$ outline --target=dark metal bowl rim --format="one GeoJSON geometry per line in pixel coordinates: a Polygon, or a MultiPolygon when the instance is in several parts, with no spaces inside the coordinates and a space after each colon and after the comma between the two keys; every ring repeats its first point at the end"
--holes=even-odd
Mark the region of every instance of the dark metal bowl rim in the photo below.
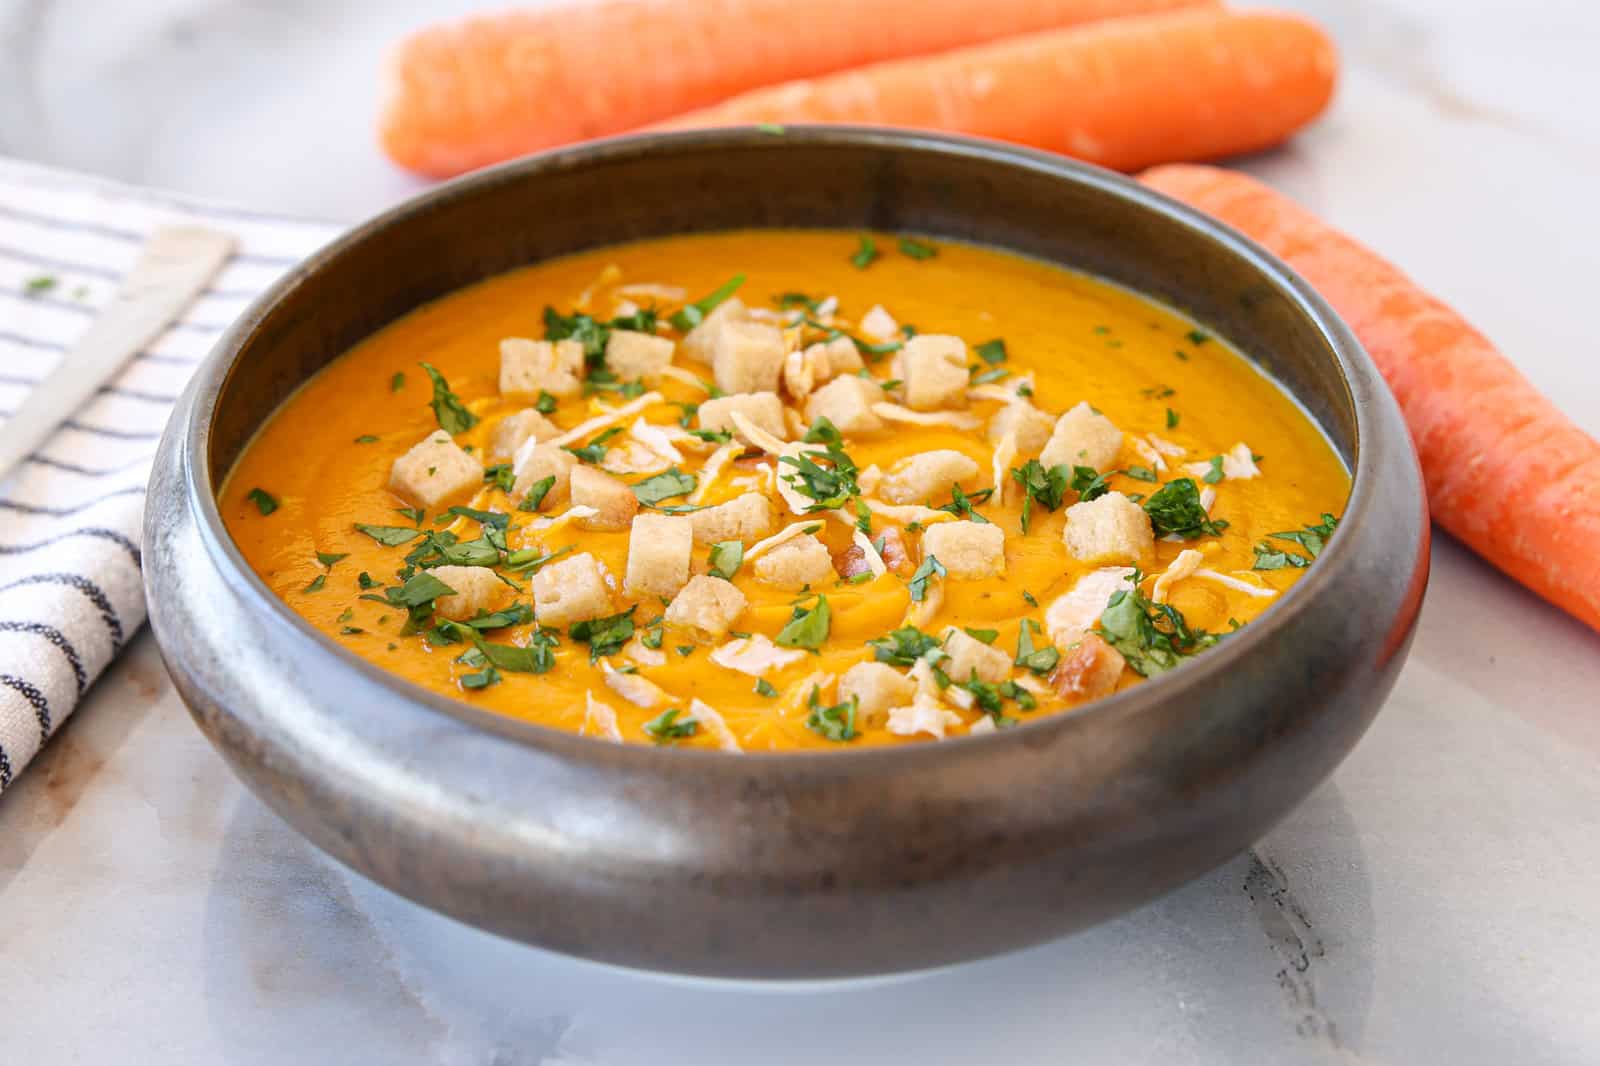
{"type": "MultiPolygon", "coordinates": [[[[869,773],[882,764],[920,760],[919,769],[958,760],[985,745],[1023,745],[1082,716],[1128,715],[1209,685],[1248,656],[1262,654],[1275,629],[1296,615],[1317,609],[1322,590],[1350,577],[1359,561],[1349,537],[1333,536],[1312,567],[1252,623],[1178,668],[1073,711],[1045,714],[995,734],[897,746],[814,751],[729,753],[713,749],[665,749],[639,744],[616,744],[492,712],[430,691],[376,666],[326,637],[273,593],[246,562],[223,525],[208,459],[212,418],[226,378],[251,341],[257,325],[277,302],[304,286],[317,284],[318,269],[350,248],[444,202],[539,173],[691,148],[737,148],[771,141],[775,135],[752,127],[624,136],[556,150],[474,172],[416,196],[351,229],[312,254],[263,292],[221,336],[194,378],[184,437],[187,489],[200,534],[227,579],[248,592],[254,608],[295,639],[304,654],[317,656],[384,686],[398,698],[427,707],[488,733],[578,761],[657,769],[662,760],[689,760],[706,772],[731,771],[753,758],[773,759],[773,769],[807,775],[848,769],[869,773]]],[[[1289,266],[1236,230],[1123,175],[1048,153],[973,138],[881,128],[789,126],[780,136],[801,144],[870,147],[966,156],[1052,175],[1137,203],[1213,240],[1247,262],[1316,323],[1336,363],[1355,417],[1356,462],[1341,524],[1361,523],[1372,507],[1377,449],[1362,446],[1379,427],[1369,412],[1383,387],[1375,365],[1337,313],[1289,266]]]]}

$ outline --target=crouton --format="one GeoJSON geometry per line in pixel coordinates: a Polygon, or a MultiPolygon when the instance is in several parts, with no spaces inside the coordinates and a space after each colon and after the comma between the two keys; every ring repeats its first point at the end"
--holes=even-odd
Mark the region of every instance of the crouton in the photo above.
{"type": "Polygon", "coordinates": [[[802,534],[786,541],[760,557],[754,563],[755,576],[760,581],[783,589],[799,589],[834,580],[836,576],[829,551],[825,545],[813,535],[802,534]]]}
{"type": "Polygon", "coordinates": [[[730,394],[777,391],[783,363],[787,350],[782,331],[774,326],[753,322],[725,321],[715,336],[712,359],[713,375],[717,386],[724,392],[730,394]]]}
{"type": "Polygon", "coordinates": [[[501,419],[492,434],[488,450],[491,459],[498,462],[510,461],[527,440],[545,441],[559,435],[562,430],[534,408],[527,408],[501,419]]]}
{"type": "Polygon", "coordinates": [[[853,697],[858,700],[857,715],[862,724],[881,727],[891,708],[912,703],[917,690],[915,682],[886,664],[877,662],[862,662],[850,667],[839,679],[837,693],[838,702],[847,702],[853,697]]]}
{"type": "Polygon", "coordinates": [[[748,310],[738,297],[731,297],[717,306],[683,338],[681,349],[687,360],[709,366],[713,364],[714,343],[724,323],[746,320],[748,310]]]}
{"type": "Polygon", "coordinates": [[[628,528],[638,510],[638,499],[630,486],[613,475],[589,466],[579,465],[571,469],[570,478],[571,503],[575,506],[593,507],[599,513],[577,519],[582,528],[594,531],[616,531],[628,528]]]}
{"type": "Polygon", "coordinates": [[[576,622],[602,617],[612,613],[610,594],[596,558],[587,552],[549,562],[534,574],[532,583],[536,620],[540,626],[562,627],[576,622]]]}
{"type": "Polygon", "coordinates": [[[771,502],[764,494],[750,491],[721,504],[690,513],[688,517],[692,525],[694,542],[698,545],[706,545],[728,540],[738,540],[747,544],[765,537],[771,531],[775,518],[771,502]]]}
{"type": "Polygon", "coordinates": [[[1080,502],[1067,508],[1063,538],[1069,552],[1076,560],[1096,566],[1137,565],[1148,559],[1153,551],[1154,535],[1148,515],[1123,493],[1112,491],[1090,502],[1080,502]]]}
{"type": "Polygon", "coordinates": [[[860,331],[871,339],[878,341],[886,341],[897,336],[899,332],[899,325],[890,313],[880,305],[875,305],[862,316],[859,325],[860,331]]]}
{"type": "Polygon", "coordinates": [[[922,537],[923,557],[936,556],[951,578],[975,580],[1003,575],[1005,571],[1004,534],[999,525],[964,520],[928,526],[922,537]]]}
{"type": "Polygon", "coordinates": [[[497,577],[492,569],[485,567],[447,565],[434,568],[427,572],[454,590],[453,594],[439,597],[434,604],[434,611],[445,618],[461,621],[472,619],[481,613],[490,613],[506,602],[513,590],[497,577]]]}
{"type": "MultiPolygon", "coordinates": [[[[861,354],[854,341],[847,336],[840,336],[826,342],[819,342],[808,347],[807,352],[820,350],[820,354],[826,355],[826,372],[819,375],[818,381],[826,380],[846,374],[853,374],[863,369],[865,365],[861,354]]],[[[823,361],[818,357],[817,362],[820,368],[823,361]]]]}
{"type": "Polygon", "coordinates": [[[624,592],[637,598],[649,595],[667,597],[675,595],[688,581],[693,542],[692,526],[687,516],[672,516],[647,513],[634,516],[632,521],[624,584],[624,592]]]}
{"type": "MultiPolygon", "coordinates": [[[[789,438],[782,401],[775,392],[753,392],[707,399],[700,404],[697,414],[699,428],[709,430],[725,430],[738,433],[731,416],[736,412],[741,414],[753,424],[781,440],[789,438]]],[[[739,436],[745,444],[753,443],[739,436]]]]}
{"type": "Polygon", "coordinates": [[[1010,675],[1013,660],[1007,652],[979,641],[959,628],[949,627],[943,636],[944,648],[949,658],[940,665],[947,676],[957,683],[965,683],[975,673],[980,680],[991,683],[1004,682],[1010,675]]]}
{"type": "Polygon", "coordinates": [[[483,468],[479,462],[455,443],[449,433],[441,429],[434,432],[395,460],[392,466],[388,486],[394,492],[416,505],[431,508],[446,500],[463,496],[482,486],[483,468]]]}
{"type": "Polygon", "coordinates": [[[1093,410],[1085,401],[1079,404],[1061,416],[1040,455],[1040,463],[1047,468],[1061,465],[1090,467],[1102,472],[1112,468],[1121,449],[1122,433],[1109,419],[1093,410]]]}
{"type": "Polygon", "coordinates": [[[1024,401],[1004,404],[991,418],[987,430],[987,440],[994,445],[999,444],[1008,431],[1015,430],[1017,451],[1021,455],[1036,455],[1043,449],[1052,435],[1055,423],[1049,414],[1024,401]]]}
{"type": "Polygon", "coordinates": [[[539,509],[547,510],[565,502],[569,496],[571,473],[578,464],[577,458],[569,452],[553,444],[544,444],[530,438],[517,452],[513,464],[513,470],[516,476],[512,491],[513,498],[521,502],[533,486],[547,477],[553,477],[555,482],[542,498],[539,509]]]}
{"type": "Polygon", "coordinates": [[[523,338],[504,338],[500,344],[499,390],[503,396],[535,396],[542,390],[560,398],[575,395],[580,391],[584,354],[582,344],[574,340],[536,341],[523,338]]]}
{"type": "Polygon", "coordinates": [[[881,431],[885,422],[871,410],[872,404],[883,399],[883,390],[877,382],[850,373],[835,378],[809,396],[805,405],[805,418],[810,423],[815,424],[819,418],[826,418],[844,434],[851,436],[860,436],[881,431]]]}
{"type": "Polygon", "coordinates": [[[882,500],[894,504],[920,503],[936,496],[943,498],[951,495],[951,486],[976,476],[980,468],[975,461],[961,452],[948,449],[940,449],[914,455],[900,461],[883,477],[877,493],[882,500]]]}
{"type": "Polygon", "coordinates": [[[745,595],[729,581],[705,575],[696,575],[690,579],[676,595],[666,609],[664,618],[668,624],[688,629],[702,640],[719,640],[729,631],[745,608],[747,601],[745,595]]]}
{"type": "Polygon", "coordinates": [[[605,349],[604,357],[606,368],[623,381],[637,381],[652,384],[658,381],[664,368],[671,364],[675,345],[670,339],[631,330],[613,330],[610,334],[605,349]]]}
{"type": "Polygon", "coordinates": [[[1096,633],[1084,633],[1077,642],[1066,650],[1048,679],[1060,697],[1073,702],[1081,702],[1101,698],[1114,692],[1118,686],[1126,663],[1124,657],[1096,633]]]}
{"type": "Polygon", "coordinates": [[[907,341],[900,355],[900,364],[903,381],[902,389],[905,405],[915,410],[927,411],[964,405],[969,373],[966,364],[966,345],[960,338],[946,335],[920,334],[907,341]]]}

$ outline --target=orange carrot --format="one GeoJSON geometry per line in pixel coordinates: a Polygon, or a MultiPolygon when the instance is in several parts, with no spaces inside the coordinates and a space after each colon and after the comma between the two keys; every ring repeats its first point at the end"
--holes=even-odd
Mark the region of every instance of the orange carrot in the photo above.
{"type": "Polygon", "coordinates": [[[1434,517],[1446,529],[1522,584],[1595,628],[1600,628],[1600,444],[1556,408],[1480,332],[1382,258],[1268,187],[1238,173],[1202,166],[1167,166],[1144,173],[1141,180],[1237,228],[1280,256],[1310,282],[1353,328],[1396,395],[1416,443],[1434,517]]]}
{"type": "Polygon", "coordinates": [[[928,57],[882,63],[837,75],[760,90],[656,126],[665,129],[764,123],[840,123],[887,125],[964,132],[1055,151],[1117,169],[1134,169],[1159,162],[1203,159],[1260,149],[1279,142],[1317,115],[1330,100],[1337,62],[1332,43],[1316,26],[1298,17],[1270,12],[1233,13],[1205,10],[1132,17],[1025,36],[928,57]]]}
{"type": "Polygon", "coordinates": [[[1218,4],[1216,0],[873,0],[609,0],[479,17],[421,30],[402,42],[391,59],[388,97],[381,122],[381,144],[398,164],[427,175],[443,177],[554,145],[628,130],[762,86],[1018,34],[1119,16],[1218,4]]]}

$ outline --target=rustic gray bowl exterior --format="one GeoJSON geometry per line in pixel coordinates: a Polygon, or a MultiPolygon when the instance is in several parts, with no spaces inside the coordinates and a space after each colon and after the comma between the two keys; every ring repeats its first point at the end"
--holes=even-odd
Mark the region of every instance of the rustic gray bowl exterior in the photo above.
{"type": "Polygon", "coordinates": [[[1426,581],[1428,525],[1418,467],[1397,406],[1346,325],[1286,266],[1238,235],[1116,174],[995,143],[871,129],[791,129],[782,135],[745,130],[628,138],[533,157],[442,186],[356,229],[294,269],[227,331],[183,398],[165,436],[150,486],[145,558],[151,622],[175,681],[198,724],[256,794],[329,854],[402,895],[471,924],[560,952],[632,967],[720,977],[832,978],[932,967],[1021,947],[1076,930],[1149,900],[1245,849],[1325,777],[1368,727],[1404,659],[1426,581]],[[257,580],[225,533],[214,499],[218,484],[252,434],[298,384],[369,333],[427,300],[501,271],[594,245],[691,231],[770,226],[874,228],[974,240],[1087,270],[1146,292],[1198,317],[1269,369],[1324,427],[1355,475],[1342,526],[1317,564],[1252,626],[1176,671],[1072,714],[1048,716],[995,735],[889,749],[751,756],[609,744],[484,713],[392,678],[317,633],[257,580]]]}

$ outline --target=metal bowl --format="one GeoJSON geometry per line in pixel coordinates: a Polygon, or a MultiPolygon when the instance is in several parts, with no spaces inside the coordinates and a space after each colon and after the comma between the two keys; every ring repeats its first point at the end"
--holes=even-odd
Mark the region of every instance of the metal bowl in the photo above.
{"type": "Polygon", "coordinates": [[[1426,582],[1428,527],[1419,469],[1397,406],[1347,326],[1287,267],[1239,235],[1125,178],[1055,157],[974,140],[870,129],[790,129],[782,134],[737,130],[625,138],[537,156],[446,184],[360,226],[292,270],[229,329],[187,391],[165,435],[150,486],[144,558],[151,622],[174,680],[200,727],[261,799],[331,855],[400,894],[461,920],[532,944],[625,966],[706,976],[811,979],[879,974],[949,964],[1054,938],[1136,906],[1229,858],[1257,839],[1331,771],[1369,725],[1403,662],[1426,582]],[[258,427],[298,385],[365,336],[426,301],[501,271],[592,246],[692,231],[775,226],[871,228],[971,240],[1089,271],[1155,297],[1204,321],[1272,373],[1322,426],[1355,475],[1341,530],[1302,580],[1241,634],[1170,673],[1082,709],[984,737],[860,751],[743,755],[610,744],[485,713],[396,679],[315,632],[253,575],[224,529],[214,497],[221,480],[258,427]]]}

